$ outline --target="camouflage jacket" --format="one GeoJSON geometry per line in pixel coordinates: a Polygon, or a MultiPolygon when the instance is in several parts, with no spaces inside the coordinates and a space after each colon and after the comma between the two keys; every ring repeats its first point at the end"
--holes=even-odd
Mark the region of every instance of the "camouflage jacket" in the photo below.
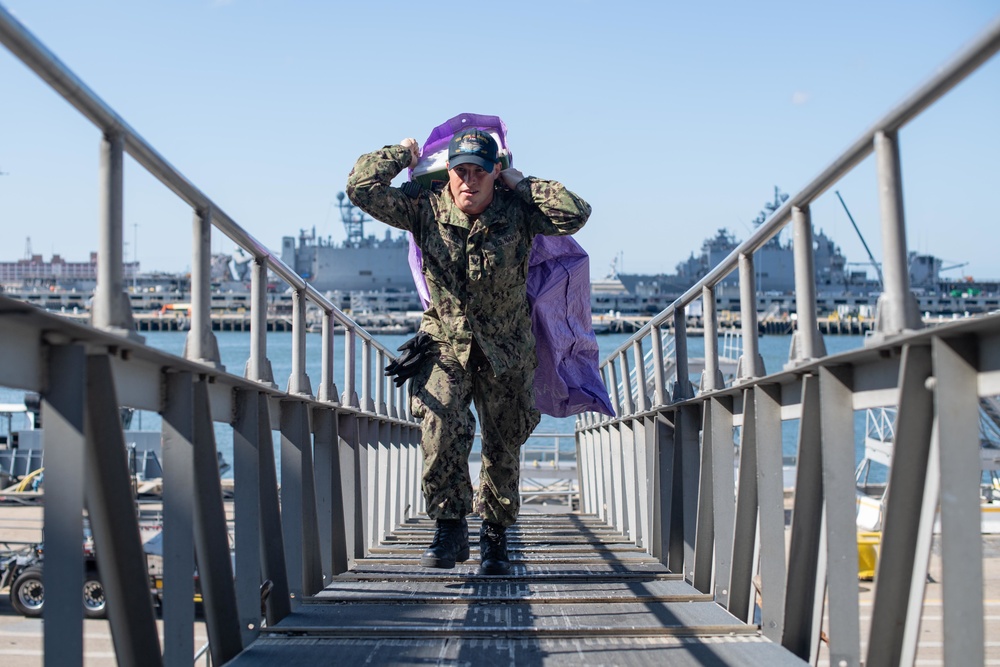
{"type": "Polygon", "coordinates": [[[492,203],[478,216],[470,217],[457,209],[446,184],[441,191],[422,189],[414,198],[389,184],[411,162],[409,149],[395,144],[359,157],[347,181],[347,194],[354,204],[377,220],[412,233],[423,257],[423,272],[431,299],[420,328],[441,343],[448,344],[462,364],[467,367],[475,338],[498,377],[512,367],[535,366],[535,346],[526,291],[529,256],[534,235],[569,235],[582,228],[590,214],[591,206],[557,182],[527,177],[512,190],[498,185],[492,203]]]}

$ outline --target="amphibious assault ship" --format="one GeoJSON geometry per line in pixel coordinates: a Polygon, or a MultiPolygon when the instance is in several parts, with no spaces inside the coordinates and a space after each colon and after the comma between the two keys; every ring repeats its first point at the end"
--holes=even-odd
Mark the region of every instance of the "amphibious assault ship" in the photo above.
{"type": "Polygon", "coordinates": [[[387,229],[383,238],[365,234],[364,225],[372,220],[350,202],[342,192],[337,194],[339,207],[347,238],[341,245],[329,238],[317,237],[315,228],[300,231],[297,241],[294,237],[282,237],[281,259],[321,292],[385,292],[403,297],[412,296],[415,310],[420,308],[408,262],[408,242],[405,234],[392,235],[392,230],[387,229]]]}

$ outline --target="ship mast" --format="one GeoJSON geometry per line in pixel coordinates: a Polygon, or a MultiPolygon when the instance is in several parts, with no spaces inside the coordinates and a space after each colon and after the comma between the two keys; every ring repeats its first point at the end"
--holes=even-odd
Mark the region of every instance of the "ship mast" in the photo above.
{"type": "Polygon", "coordinates": [[[347,199],[344,192],[337,192],[338,205],[347,236],[345,246],[352,247],[361,247],[365,245],[364,224],[369,219],[364,212],[359,209],[347,199]]]}

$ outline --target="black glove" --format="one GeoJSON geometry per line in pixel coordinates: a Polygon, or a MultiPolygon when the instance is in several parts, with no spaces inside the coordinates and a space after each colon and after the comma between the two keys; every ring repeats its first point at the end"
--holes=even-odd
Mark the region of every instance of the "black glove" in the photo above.
{"type": "Polygon", "coordinates": [[[412,338],[402,344],[397,350],[402,353],[398,358],[387,365],[384,372],[386,376],[393,377],[393,381],[397,387],[402,386],[406,381],[417,373],[434,342],[430,335],[421,330],[412,338]]]}

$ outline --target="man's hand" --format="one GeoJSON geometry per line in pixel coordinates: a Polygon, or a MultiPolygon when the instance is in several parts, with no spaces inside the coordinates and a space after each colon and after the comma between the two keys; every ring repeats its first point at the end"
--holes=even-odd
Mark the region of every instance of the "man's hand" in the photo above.
{"type": "Polygon", "coordinates": [[[524,179],[523,173],[513,167],[500,171],[500,176],[506,186],[511,189],[514,189],[520,181],[524,179]]]}
{"type": "Polygon", "coordinates": [[[430,335],[421,331],[396,349],[403,353],[396,359],[385,366],[384,374],[392,379],[397,387],[401,386],[418,372],[432,347],[434,342],[430,335]]]}
{"type": "Polygon", "coordinates": [[[408,168],[413,168],[416,166],[420,156],[420,147],[417,141],[412,138],[406,138],[400,142],[400,145],[409,148],[411,155],[411,160],[408,168]]]}

